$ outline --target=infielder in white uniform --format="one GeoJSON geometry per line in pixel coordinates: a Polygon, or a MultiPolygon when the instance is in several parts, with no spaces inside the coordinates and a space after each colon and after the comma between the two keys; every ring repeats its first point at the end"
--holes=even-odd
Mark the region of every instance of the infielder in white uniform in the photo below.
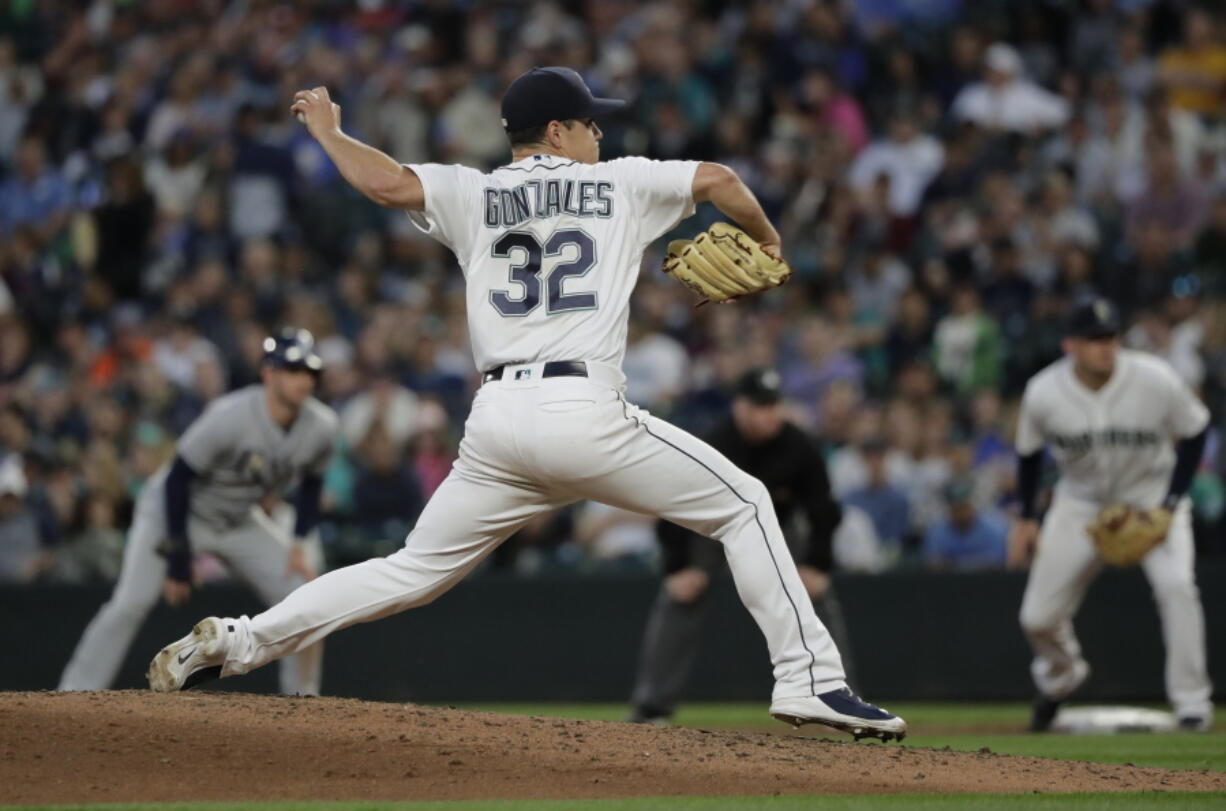
{"type": "MultiPolygon", "coordinates": [[[[333,410],[311,396],[322,364],[307,330],[290,329],[266,340],[261,383],[215,399],[178,441],[175,458],[154,475],[141,493],[127,541],[121,575],[111,597],[89,624],[62,676],[60,690],[92,690],[109,688],[137,631],[160,595],[173,606],[186,601],[193,586],[192,551],[213,553],[224,560],[234,574],[251,585],[266,605],[274,604],[314,574],[304,543],[318,522],[323,473],[335,442],[338,420],[333,410]],[[297,481],[294,540],[264,512],[259,502],[270,493],[282,494],[297,481]]],[[[282,662],[280,683],[284,693],[319,694],[323,645],[315,645],[282,662]]]]}
{"type": "Polygon", "coordinates": [[[1155,594],[1167,650],[1166,689],[1182,728],[1204,730],[1212,724],[1211,686],[1207,672],[1203,612],[1194,578],[1194,548],[1187,491],[1204,448],[1209,412],[1166,362],[1148,354],[1118,348],[1119,316],[1112,303],[1098,298],[1075,309],[1064,344],[1066,357],[1037,374],[1024,391],[1016,438],[1023,515],[1011,532],[1011,562],[1022,564],[1038,542],[1019,617],[1035,656],[1031,669],[1038,691],[1031,722],[1033,731],[1048,730],[1059,706],[1088,676],[1089,669],[1073,631],[1072,619],[1103,562],[1086,530],[1103,507],[1117,503],[1145,509],[1162,506],[1174,513],[1167,539],[1146,555],[1141,564],[1155,594]],[[1035,517],[1043,448],[1047,446],[1062,471],[1041,531],[1035,517]]]}
{"type": "Polygon", "coordinates": [[[428,603],[457,583],[502,541],[538,514],[585,498],[664,518],[723,543],[739,594],[766,637],[776,679],[771,714],[793,723],[822,723],[856,734],[896,740],[906,732],[903,720],[857,699],[846,687],[838,650],[816,616],[789,553],[765,487],[708,445],[625,401],[622,370],[630,299],[646,247],[694,211],[695,202],[709,200],[777,256],[780,238],[751,193],[731,170],[717,164],[626,158],[599,163],[600,131],[593,118],[622,107],[624,102],[594,98],[577,73],[566,68],[535,68],[511,83],[501,104],[514,162],[486,174],[463,166],[405,165],[341,133],[339,110],[323,87],[297,93],[292,107],[353,186],[381,205],[407,210],[413,223],[454,251],[465,277],[471,344],[484,381],[475,398],[455,464],[398,553],[325,574],[255,618],[205,619],[188,636],[164,649],[149,666],[150,685],[157,690],[179,690],[192,673],[221,665],[221,676],[240,674],[319,641],[333,631],[428,603]]]}

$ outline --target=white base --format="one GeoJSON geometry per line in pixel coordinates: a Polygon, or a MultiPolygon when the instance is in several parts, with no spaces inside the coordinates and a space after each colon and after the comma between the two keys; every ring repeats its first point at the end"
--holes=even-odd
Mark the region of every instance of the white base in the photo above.
{"type": "Polygon", "coordinates": [[[1112,734],[1124,732],[1171,732],[1178,726],[1174,714],[1165,711],[1121,706],[1081,706],[1061,709],[1056,716],[1052,727],[1054,731],[1078,734],[1112,734]]]}

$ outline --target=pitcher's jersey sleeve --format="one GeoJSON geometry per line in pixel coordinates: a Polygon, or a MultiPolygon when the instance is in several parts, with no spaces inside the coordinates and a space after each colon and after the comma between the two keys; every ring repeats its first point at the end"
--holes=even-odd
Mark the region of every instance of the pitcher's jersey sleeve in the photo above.
{"type": "Polygon", "coordinates": [[[423,212],[406,212],[414,225],[452,250],[462,263],[481,223],[481,190],[486,177],[480,171],[464,166],[426,163],[408,165],[422,183],[425,199],[425,207],[423,212]]]}
{"type": "Polygon", "coordinates": [[[1016,453],[1021,456],[1028,456],[1042,449],[1046,441],[1042,423],[1041,404],[1042,379],[1036,378],[1027,385],[1022,400],[1018,415],[1015,442],[1016,453]]]}
{"type": "Polygon", "coordinates": [[[607,162],[608,167],[614,171],[617,183],[626,189],[628,196],[635,204],[640,240],[644,246],[671,230],[683,219],[694,214],[693,183],[700,161],[659,161],[638,157],[626,157],[607,162]]]}

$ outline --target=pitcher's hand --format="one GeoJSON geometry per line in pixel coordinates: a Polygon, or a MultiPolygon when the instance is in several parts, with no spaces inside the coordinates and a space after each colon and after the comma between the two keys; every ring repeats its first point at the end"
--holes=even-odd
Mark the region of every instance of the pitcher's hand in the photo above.
{"type": "Polygon", "coordinates": [[[327,88],[322,86],[309,90],[303,90],[296,93],[290,110],[299,120],[307,126],[309,132],[317,139],[326,134],[339,131],[341,126],[341,108],[331,101],[327,88]]]}

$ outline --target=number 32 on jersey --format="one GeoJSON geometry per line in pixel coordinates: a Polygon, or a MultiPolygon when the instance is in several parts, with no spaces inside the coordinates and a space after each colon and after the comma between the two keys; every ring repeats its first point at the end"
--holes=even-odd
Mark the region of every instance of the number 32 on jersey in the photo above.
{"type": "Polygon", "coordinates": [[[564,291],[564,284],[568,278],[585,276],[596,262],[596,245],[591,236],[581,229],[564,229],[553,232],[542,244],[532,232],[511,231],[499,238],[491,247],[494,258],[510,259],[509,280],[521,287],[516,298],[510,290],[490,290],[490,303],[503,317],[520,317],[528,315],[539,307],[544,296],[547,314],[596,309],[598,305],[596,292],[564,291]],[[561,258],[542,283],[543,260],[561,258]]]}

